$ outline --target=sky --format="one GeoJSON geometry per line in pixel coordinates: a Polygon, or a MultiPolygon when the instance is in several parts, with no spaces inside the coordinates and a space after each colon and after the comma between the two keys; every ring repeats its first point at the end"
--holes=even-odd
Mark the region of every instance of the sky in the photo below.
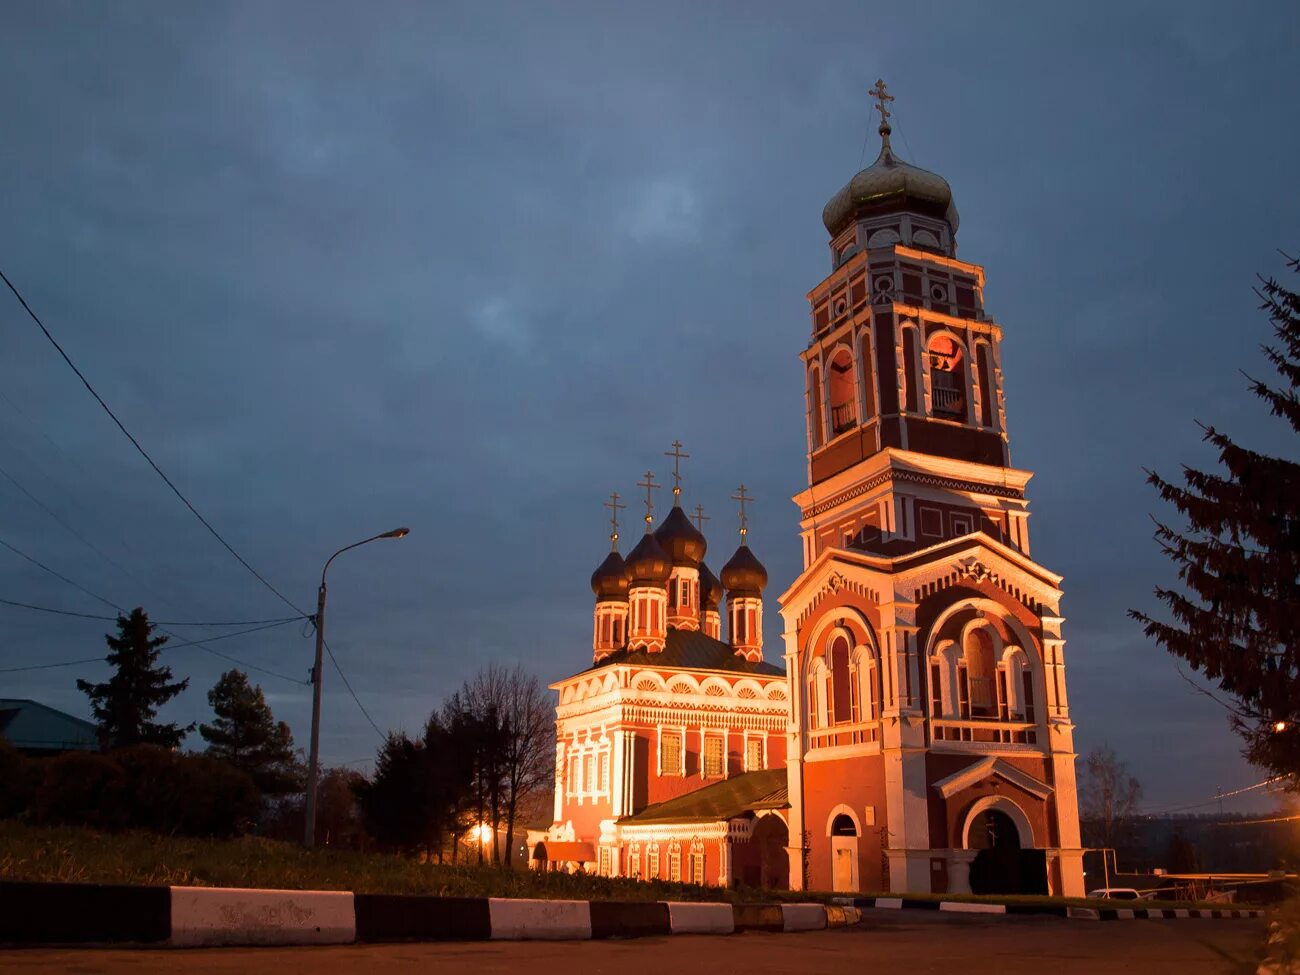
{"type": "MultiPolygon", "coordinates": [[[[1214,423],[1253,447],[1295,455],[1295,442],[1246,390],[1241,370],[1267,375],[1254,275],[1284,273],[1278,249],[1300,250],[1294,100],[1300,9],[1293,3],[894,4],[320,3],[90,4],[11,2],[0,38],[0,266],[135,436],[234,548],[298,607],[312,609],[322,562],[338,547],[403,524],[412,534],[347,553],[329,571],[328,640],[363,705],[381,729],[418,729],[438,702],[486,663],[520,664],[550,683],[590,664],[591,574],[607,550],[604,499],[618,489],[633,506],[644,470],[667,482],[671,441],[685,443],[684,503],[707,508],[711,564],[718,569],[736,545],[733,491],[742,480],[753,494],[750,543],[768,567],[767,658],[780,659],[776,598],[801,569],[794,494],[806,483],[800,350],[809,336],[805,294],[830,271],[821,207],[878,149],[867,89],[882,76],[894,95],[895,150],[950,181],[961,216],[958,256],[987,268],[986,309],[1001,325],[1012,463],[1037,472],[1029,487],[1034,558],[1064,576],[1069,691],[1079,753],[1108,741],[1143,783],[1148,810],[1197,801],[1265,778],[1243,760],[1222,708],[1195,690],[1125,614],[1173,576],[1150,536],[1157,503],[1142,470],[1213,464],[1195,421],[1214,423]]],[[[0,548],[0,597],[92,615],[140,605],[163,621],[248,621],[293,615],[199,524],[125,440],[9,294],[0,294],[0,538],[79,585],[79,589],[0,548]]],[[[276,714],[308,743],[312,641],[300,623],[224,640],[209,647],[252,664],[276,714]]],[[[4,667],[98,657],[109,623],[0,606],[4,667]]],[[[328,666],[324,682],[323,761],[365,766],[380,738],[328,666]]],[[[0,693],[89,715],[75,678],[106,679],[105,664],[1,674],[0,693]]],[[[205,693],[231,661],[190,646],[165,655],[191,686],[162,713],[183,723],[210,719],[205,693]]],[[[1227,805],[1243,811],[1272,804],[1259,790],[1227,805]]],[[[244,629],[173,627],[177,640],[244,629]]]]}

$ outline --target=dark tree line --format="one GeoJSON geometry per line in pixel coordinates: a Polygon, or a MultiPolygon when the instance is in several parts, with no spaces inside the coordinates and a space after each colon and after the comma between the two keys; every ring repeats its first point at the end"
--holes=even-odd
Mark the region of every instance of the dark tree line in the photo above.
{"type": "MultiPolygon", "coordinates": [[[[1218,451],[1219,469],[1207,472],[1184,466],[1180,482],[1150,472],[1148,480],[1186,522],[1181,527],[1158,521],[1155,538],[1176,567],[1181,588],[1157,588],[1155,594],[1172,618],[1163,620],[1132,610],[1147,635],[1219,687],[1232,711],[1233,726],[1245,741],[1245,753],[1250,762],[1290,778],[1293,785],[1300,770],[1300,464],[1291,459],[1270,456],[1242,445],[1212,425],[1203,436],[1218,451]]],[[[1300,294],[1269,278],[1257,289],[1277,342],[1263,347],[1264,356],[1281,379],[1274,385],[1248,377],[1250,390],[1300,435],[1300,294]]],[[[1289,269],[1300,274],[1300,261],[1288,259],[1289,269]]]]}
{"type": "Polygon", "coordinates": [[[380,750],[373,777],[358,786],[357,793],[368,832],[381,847],[442,860],[448,847],[454,860],[466,836],[486,827],[485,835],[476,842],[476,861],[513,868],[520,813],[530,801],[548,792],[553,772],[553,712],[547,696],[537,679],[520,668],[508,669],[494,664],[489,666],[455,693],[429,718],[419,738],[392,732],[380,750]]]}

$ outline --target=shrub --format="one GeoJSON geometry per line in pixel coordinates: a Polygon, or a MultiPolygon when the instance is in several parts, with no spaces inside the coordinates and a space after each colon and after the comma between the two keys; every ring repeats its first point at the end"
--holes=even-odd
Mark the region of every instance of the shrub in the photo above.
{"type": "Polygon", "coordinates": [[[34,817],[38,822],[89,826],[105,829],[118,829],[126,824],[122,815],[123,779],[122,770],[112,758],[97,753],[74,751],[44,761],[44,772],[33,803],[34,817]]]}
{"type": "Polygon", "coordinates": [[[35,795],[37,782],[41,769],[35,761],[26,757],[7,740],[0,738],[0,792],[0,819],[17,816],[27,811],[35,795]]]}

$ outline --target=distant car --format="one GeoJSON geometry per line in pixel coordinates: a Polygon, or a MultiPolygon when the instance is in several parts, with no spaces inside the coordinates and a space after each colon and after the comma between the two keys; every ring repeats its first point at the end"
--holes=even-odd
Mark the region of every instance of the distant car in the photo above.
{"type": "Polygon", "coordinates": [[[1091,899],[1134,900],[1146,899],[1136,889],[1111,887],[1095,889],[1087,893],[1087,897],[1091,899]]]}

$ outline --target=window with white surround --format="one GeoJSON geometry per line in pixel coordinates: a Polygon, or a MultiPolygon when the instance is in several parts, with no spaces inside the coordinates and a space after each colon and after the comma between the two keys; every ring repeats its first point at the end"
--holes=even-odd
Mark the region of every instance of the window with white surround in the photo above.
{"type": "Polygon", "coordinates": [[[703,774],[705,778],[722,777],[725,772],[725,742],[721,736],[712,735],[706,736],[704,744],[703,774]]]}
{"type": "Polygon", "coordinates": [[[647,849],[647,879],[654,880],[659,879],[660,875],[660,853],[658,843],[650,843],[647,849]]]}
{"type": "Polygon", "coordinates": [[[682,860],[680,844],[675,841],[669,845],[668,860],[668,870],[669,874],[668,879],[672,882],[681,882],[682,878],[682,860]]]}
{"type": "Polygon", "coordinates": [[[745,766],[747,771],[751,771],[760,770],[764,767],[763,762],[763,740],[760,738],[751,738],[746,740],[745,766]]]}
{"type": "Polygon", "coordinates": [[[663,730],[660,734],[660,775],[683,775],[682,746],[682,735],[680,731],[672,730],[663,730]]]}
{"type": "Polygon", "coordinates": [[[609,774],[610,756],[608,751],[602,751],[599,758],[599,774],[598,787],[597,791],[602,794],[608,793],[609,789],[609,774]]]}

